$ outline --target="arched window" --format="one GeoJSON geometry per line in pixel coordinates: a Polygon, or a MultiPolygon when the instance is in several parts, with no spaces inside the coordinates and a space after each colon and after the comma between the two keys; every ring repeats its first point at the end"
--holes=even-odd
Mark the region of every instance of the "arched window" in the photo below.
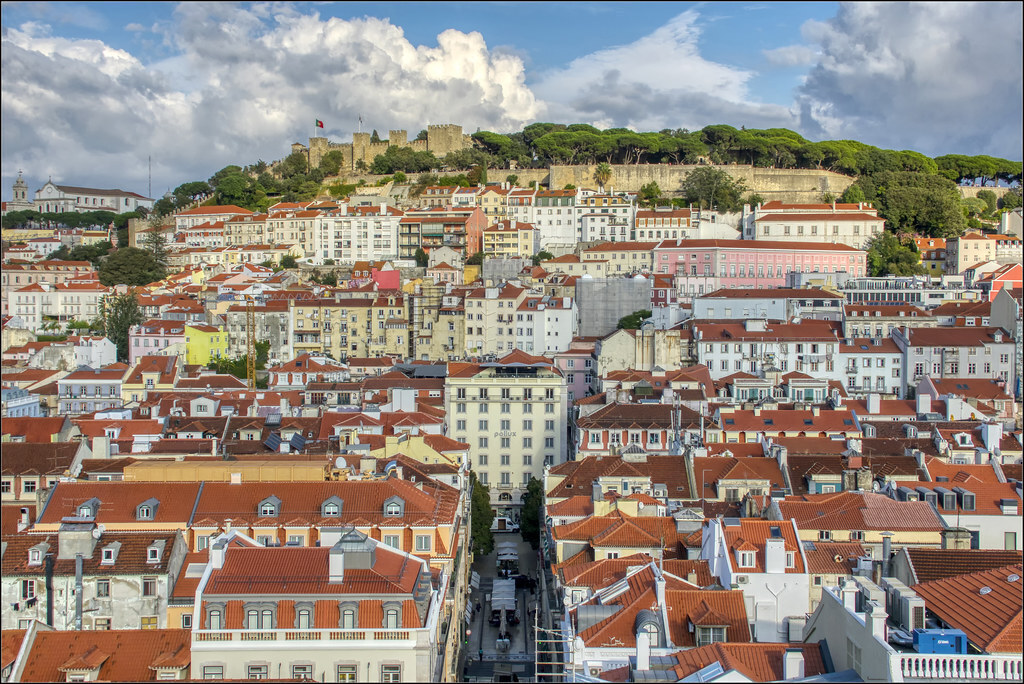
{"type": "Polygon", "coordinates": [[[356,622],[355,611],[352,609],[345,609],[342,614],[342,623],[341,625],[343,629],[356,629],[356,622]]]}
{"type": "Polygon", "coordinates": [[[94,517],[94,515],[92,507],[88,505],[82,505],[78,510],[78,516],[85,518],[94,517]]]}
{"type": "Polygon", "coordinates": [[[392,503],[387,504],[385,508],[385,515],[395,517],[401,515],[401,506],[397,503],[392,503]]]}
{"type": "Polygon", "coordinates": [[[297,611],[296,627],[299,629],[312,629],[312,610],[305,608],[297,611]]]}
{"type": "Polygon", "coordinates": [[[253,609],[246,612],[246,629],[259,629],[260,623],[259,610],[253,609]]]}
{"type": "Polygon", "coordinates": [[[340,515],[340,510],[337,504],[332,502],[324,505],[323,510],[323,515],[326,517],[335,517],[340,515]]]}
{"type": "Polygon", "coordinates": [[[276,516],[276,506],[272,503],[267,502],[261,505],[260,514],[263,516],[276,516]]]}
{"type": "Polygon", "coordinates": [[[218,609],[211,609],[209,612],[208,629],[215,630],[222,629],[222,612],[218,609]]]}
{"type": "Polygon", "coordinates": [[[398,610],[394,609],[390,609],[385,612],[384,628],[389,629],[397,629],[399,625],[398,616],[398,610]]]}
{"type": "Polygon", "coordinates": [[[505,502],[508,501],[508,502],[512,501],[512,497],[511,493],[505,492],[499,493],[499,501],[505,502]]]}
{"type": "Polygon", "coordinates": [[[261,611],[261,618],[260,629],[272,629],[274,625],[273,624],[273,611],[269,609],[265,609],[261,611]]]}
{"type": "Polygon", "coordinates": [[[138,508],[138,513],[137,517],[140,519],[152,519],[152,514],[151,509],[148,505],[143,505],[138,508]]]}

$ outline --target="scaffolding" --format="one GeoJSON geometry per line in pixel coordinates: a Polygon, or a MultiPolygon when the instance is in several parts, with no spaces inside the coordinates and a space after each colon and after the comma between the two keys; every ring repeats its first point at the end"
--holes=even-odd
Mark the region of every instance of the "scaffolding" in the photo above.
{"type": "Polygon", "coordinates": [[[540,611],[536,610],[534,615],[535,653],[535,682],[565,682],[565,654],[571,651],[571,644],[560,629],[546,629],[539,626],[540,611]]]}
{"type": "Polygon", "coordinates": [[[579,278],[576,283],[576,300],[579,313],[579,336],[604,336],[614,332],[620,319],[637,311],[651,310],[652,283],[650,279],[641,277],[627,278],[579,278]]]}

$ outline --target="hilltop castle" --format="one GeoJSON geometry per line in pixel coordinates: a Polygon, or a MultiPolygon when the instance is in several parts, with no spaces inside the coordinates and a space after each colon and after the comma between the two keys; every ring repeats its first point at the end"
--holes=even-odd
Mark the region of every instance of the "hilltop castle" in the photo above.
{"type": "Polygon", "coordinates": [[[377,155],[383,154],[390,147],[410,147],[416,151],[431,151],[438,159],[452,152],[473,146],[471,136],[463,133],[461,126],[452,124],[428,125],[426,140],[407,141],[407,130],[390,130],[388,139],[377,143],[371,143],[371,133],[353,132],[353,143],[332,143],[325,137],[310,137],[308,147],[300,143],[292,143],[291,152],[299,152],[308,153],[310,167],[317,167],[325,153],[336,150],[341,152],[343,157],[341,171],[355,171],[357,162],[362,160],[369,166],[377,155]]]}

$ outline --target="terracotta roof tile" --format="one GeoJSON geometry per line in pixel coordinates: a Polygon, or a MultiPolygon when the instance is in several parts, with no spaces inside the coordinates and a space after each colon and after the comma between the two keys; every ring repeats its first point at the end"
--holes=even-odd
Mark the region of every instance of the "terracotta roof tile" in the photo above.
{"type": "Polygon", "coordinates": [[[25,668],[22,674],[23,681],[66,681],[65,670],[70,667],[99,665],[98,681],[155,681],[156,673],[152,668],[158,663],[175,667],[187,667],[192,634],[189,630],[173,629],[154,630],[64,631],[39,631],[25,661],[25,668]]]}
{"type": "Polygon", "coordinates": [[[1021,564],[1022,551],[1014,551],[971,549],[936,549],[912,547],[906,547],[906,551],[909,555],[914,575],[919,583],[924,583],[997,568],[1007,565],[1021,564]]]}
{"type": "Polygon", "coordinates": [[[1024,568],[1018,564],[918,584],[911,587],[926,600],[926,608],[952,626],[965,632],[973,644],[987,653],[1022,653],[1022,616],[1021,585],[1024,568]]]}
{"type": "Polygon", "coordinates": [[[51,442],[37,443],[14,443],[8,442],[3,445],[3,457],[0,463],[0,473],[7,475],[62,475],[69,469],[80,446],[78,442],[64,443],[51,442]]]}
{"type": "Polygon", "coordinates": [[[734,670],[753,682],[772,682],[784,680],[784,659],[787,650],[793,649],[802,650],[804,661],[804,676],[811,677],[827,673],[819,644],[791,643],[716,643],[678,652],[668,657],[676,659],[677,665],[672,669],[678,680],[682,681],[708,665],[720,663],[725,670],[734,670]]]}
{"type": "Polygon", "coordinates": [[[863,530],[886,531],[941,531],[945,526],[931,505],[925,502],[896,501],[882,494],[849,492],[842,492],[833,494],[808,494],[797,496],[788,496],[778,504],[783,519],[794,519],[799,530],[863,530]]]}
{"type": "Polygon", "coordinates": [[[153,526],[164,526],[167,530],[185,526],[191,518],[192,510],[200,488],[199,483],[181,482],[172,483],[154,482],[57,482],[37,523],[54,525],[59,523],[63,517],[77,517],[77,506],[95,497],[101,502],[96,517],[96,522],[111,528],[116,525],[136,523],[136,506],[151,498],[155,498],[160,502],[155,511],[153,526]]]}

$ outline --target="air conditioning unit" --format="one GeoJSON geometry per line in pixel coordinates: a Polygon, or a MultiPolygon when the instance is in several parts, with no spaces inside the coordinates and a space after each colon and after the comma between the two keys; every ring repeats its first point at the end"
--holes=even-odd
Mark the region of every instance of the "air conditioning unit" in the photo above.
{"type": "Polygon", "coordinates": [[[740,575],[736,577],[737,583],[738,584],[746,584],[750,581],[749,580],[748,576],[744,575],[740,575]]]}
{"type": "Polygon", "coordinates": [[[901,601],[900,619],[899,622],[900,627],[908,633],[912,633],[916,629],[925,629],[925,600],[908,589],[909,594],[904,594],[901,601]]]}

